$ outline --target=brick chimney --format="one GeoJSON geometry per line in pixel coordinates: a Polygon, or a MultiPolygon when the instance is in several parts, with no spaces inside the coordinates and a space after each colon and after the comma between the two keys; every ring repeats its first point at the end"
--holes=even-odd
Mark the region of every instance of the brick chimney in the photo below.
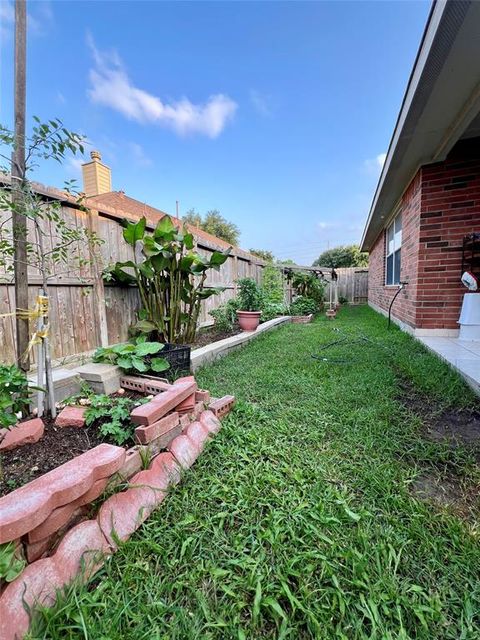
{"type": "Polygon", "coordinates": [[[112,191],[111,178],[111,172],[110,168],[101,162],[101,154],[97,151],[93,150],[90,154],[92,160],[89,162],[82,165],[83,183],[83,190],[87,197],[107,193],[112,191]]]}

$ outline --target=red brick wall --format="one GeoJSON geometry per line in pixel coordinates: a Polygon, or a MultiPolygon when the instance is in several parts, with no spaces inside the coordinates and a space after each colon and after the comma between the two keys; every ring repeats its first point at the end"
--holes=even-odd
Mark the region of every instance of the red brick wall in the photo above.
{"type": "MultiPolygon", "coordinates": [[[[417,174],[402,198],[401,208],[403,216],[402,265],[401,279],[410,281],[406,293],[399,296],[392,311],[394,316],[414,327],[425,329],[456,329],[462,300],[465,289],[460,282],[461,270],[461,248],[463,236],[474,231],[480,232],[480,137],[459,142],[444,162],[424,166],[417,174]]],[[[384,287],[385,271],[385,231],[377,240],[370,254],[369,301],[386,310],[396,287],[384,287]]]]}
{"type": "MultiPolygon", "coordinates": [[[[400,319],[411,326],[415,326],[416,316],[416,297],[418,274],[418,262],[420,223],[421,191],[421,171],[419,171],[409,186],[402,198],[401,206],[397,213],[402,212],[402,252],[401,273],[400,280],[410,282],[403,292],[399,294],[392,308],[392,315],[400,319]]],[[[370,252],[369,267],[369,301],[387,311],[393,297],[398,289],[397,285],[391,286],[385,286],[385,262],[386,234],[384,230],[379,236],[370,252]]]]}
{"type": "Polygon", "coordinates": [[[418,289],[417,326],[423,328],[458,328],[457,322],[465,289],[460,281],[461,271],[461,249],[464,236],[474,231],[480,231],[480,138],[458,142],[445,162],[425,166],[422,171],[422,209],[420,225],[419,276],[418,289]]]}

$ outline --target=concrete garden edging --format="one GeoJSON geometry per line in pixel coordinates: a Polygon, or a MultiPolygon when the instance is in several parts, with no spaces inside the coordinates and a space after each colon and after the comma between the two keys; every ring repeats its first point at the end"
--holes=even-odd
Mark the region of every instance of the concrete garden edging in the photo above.
{"type": "Polygon", "coordinates": [[[192,351],[191,356],[191,368],[192,372],[196,371],[202,366],[208,363],[223,357],[246,344],[251,340],[268,331],[277,328],[282,325],[291,321],[291,316],[281,316],[259,325],[256,331],[242,333],[210,344],[192,351]]]}
{"type": "Polygon", "coordinates": [[[180,481],[182,472],[193,464],[208,442],[221,428],[220,418],[231,410],[235,399],[231,396],[211,400],[211,409],[204,408],[210,399],[208,391],[199,390],[192,375],[163,390],[147,404],[141,406],[149,409],[136,416],[137,427],[135,434],[137,445],[128,449],[108,444],[101,444],[0,498],[0,544],[14,544],[17,559],[25,561],[25,566],[17,577],[9,583],[0,583],[0,640],[20,640],[28,631],[31,619],[27,609],[36,605],[51,606],[55,602],[56,594],[76,578],[85,581],[103,565],[105,558],[116,551],[119,541],[126,541],[167,496],[169,489],[180,481]],[[108,490],[97,514],[92,509],[92,504],[108,490]],[[143,469],[145,459],[149,459],[148,469],[143,469]],[[117,493],[110,494],[117,486],[117,493]]]}

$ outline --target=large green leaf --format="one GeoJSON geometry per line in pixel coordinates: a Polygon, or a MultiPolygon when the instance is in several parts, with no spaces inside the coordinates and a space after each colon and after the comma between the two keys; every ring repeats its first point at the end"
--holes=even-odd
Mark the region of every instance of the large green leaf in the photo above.
{"type": "Polygon", "coordinates": [[[138,266],[139,270],[145,278],[150,279],[154,277],[155,273],[155,272],[150,261],[145,261],[138,266]]]}
{"type": "Polygon", "coordinates": [[[121,355],[128,354],[134,351],[135,351],[135,347],[133,344],[127,343],[119,343],[121,344],[114,345],[110,348],[114,353],[121,354],[121,355]]]}
{"type": "Polygon", "coordinates": [[[170,366],[169,362],[166,359],[162,358],[152,358],[151,363],[151,369],[156,372],[161,372],[167,370],[170,366]]]}
{"type": "Polygon", "coordinates": [[[134,275],[124,270],[124,265],[130,266],[130,263],[133,267],[134,263],[133,262],[129,263],[124,263],[118,262],[117,264],[111,265],[104,270],[103,275],[104,279],[108,281],[113,280],[118,282],[122,284],[132,284],[136,283],[136,279],[134,275]]]}
{"type": "Polygon", "coordinates": [[[132,223],[127,221],[125,227],[123,231],[123,235],[125,240],[130,246],[134,247],[138,241],[143,239],[145,232],[146,224],[146,220],[144,216],[136,223],[132,223]]]}
{"type": "Polygon", "coordinates": [[[153,267],[157,273],[163,271],[167,266],[169,261],[168,261],[163,255],[160,254],[153,256],[149,259],[153,267]]]}
{"type": "Polygon", "coordinates": [[[146,334],[150,333],[156,329],[156,325],[153,323],[147,320],[139,320],[138,322],[133,325],[133,329],[137,331],[139,331],[146,334]]]}
{"type": "Polygon", "coordinates": [[[158,223],[154,231],[154,236],[156,239],[169,240],[173,239],[176,232],[176,228],[171,219],[169,215],[165,215],[158,223]]]}
{"type": "Polygon", "coordinates": [[[212,295],[216,295],[220,293],[225,290],[225,287],[207,287],[197,292],[198,297],[201,299],[205,299],[212,296],[212,295]]]}
{"type": "Polygon", "coordinates": [[[184,256],[183,256],[180,261],[180,269],[183,271],[190,271],[190,269],[196,257],[192,254],[188,254],[184,256]]]}
{"type": "Polygon", "coordinates": [[[144,255],[148,258],[159,254],[162,250],[162,245],[161,245],[155,241],[154,237],[150,235],[146,235],[144,238],[144,242],[143,251],[144,255]]]}
{"type": "Polygon", "coordinates": [[[131,358],[126,356],[122,356],[117,359],[117,365],[121,368],[127,370],[131,369],[132,367],[132,360],[131,358]]]}
{"type": "Polygon", "coordinates": [[[193,234],[189,233],[185,233],[184,237],[184,241],[185,247],[188,250],[192,250],[194,246],[194,238],[193,234]]]}
{"type": "Polygon", "coordinates": [[[132,365],[137,371],[144,372],[147,370],[147,366],[144,361],[141,357],[134,356],[133,355],[131,359],[132,365]]]}
{"type": "Polygon", "coordinates": [[[144,356],[154,354],[160,352],[164,348],[164,344],[156,342],[145,342],[136,346],[136,356],[144,356]]]}
{"type": "Polygon", "coordinates": [[[224,252],[214,251],[211,256],[209,262],[209,266],[214,268],[220,266],[225,263],[229,256],[231,249],[224,252]]]}

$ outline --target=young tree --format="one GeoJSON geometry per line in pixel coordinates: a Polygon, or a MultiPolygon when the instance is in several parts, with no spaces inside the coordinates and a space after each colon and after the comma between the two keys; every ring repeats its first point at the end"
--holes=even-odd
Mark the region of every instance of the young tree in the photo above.
{"type": "Polygon", "coordinates": [[[364,267],[368,266],[368,253],[364,252],[361,252],[359,246],[354,244],[355,245],[340,246],[324,251],[312,264],[312,266],[316,266],[334,268],[357,267],[364,267]]]}
{"type": "Polygon", "coordinates": [[[193,209],[190,209],[183,217],[183,222],[199,228],[233,245],[237,245],[240,237],[240,230],[235,224],[226,220],[217,209],[208,211],[204,217],[193,209]]]}
{"type": "MultiPolygon", "coordinates": [[[[24,319],[26,323],[36,320],[36,330],[30,341],[30,347],[38,344],[38,357],[37,361],[39,386],[47,386],[49,411],[55,415],[49,344],[48,295],[48,283],[51,278],[59,275],[58,266],[62,269],[61,273],[77,275],[90,259],[85,258],[85,252],[81,250],[81,244],[86,244],[90,255],[99,244],[98,238],[86,228],[76,226],[75,222],[63,215],[61,199],[47,198],[37,192],[28,176],[40,161],[48,160],[63,161],[66,153],[83,153],[83,137],[66,129],[60,120],[56,119],[43,123],[35,117],[31,135],[25,139],[25,162],[23,174],[19,179],[14,175],[8,177],[8,154],[1,153],[0,157],[7,163],[0,167],[0,172],[4,175],[0,189],[0,280],[10,284],[18,278],[18,269],[14,265],[20,261],[14,247],[18,241],[18,230],[14,229],[15,220],[22,215],[27,223],[22,229],[22,240],[25,245],[25,252],[21,264],[25,273],[29,268],[39,273],[42,282],[35,309],[27,309],[28,304],[20,308],[17,302],[15,316],[24,319]]],[[[15,148],[15,134],[6,127],[0,124],[0,148],[15,148]]],[[[66,184],[66,198],[71,198],[73,204],[85,210],[80,195],[76,192],[72,181],[66,184]]],[[[41,391],[39,397],[39,415],[41,415],[44,398],[41,391]]],[[[22,350],[21,357],[27,357],[28,351],[22,350]]]]}

